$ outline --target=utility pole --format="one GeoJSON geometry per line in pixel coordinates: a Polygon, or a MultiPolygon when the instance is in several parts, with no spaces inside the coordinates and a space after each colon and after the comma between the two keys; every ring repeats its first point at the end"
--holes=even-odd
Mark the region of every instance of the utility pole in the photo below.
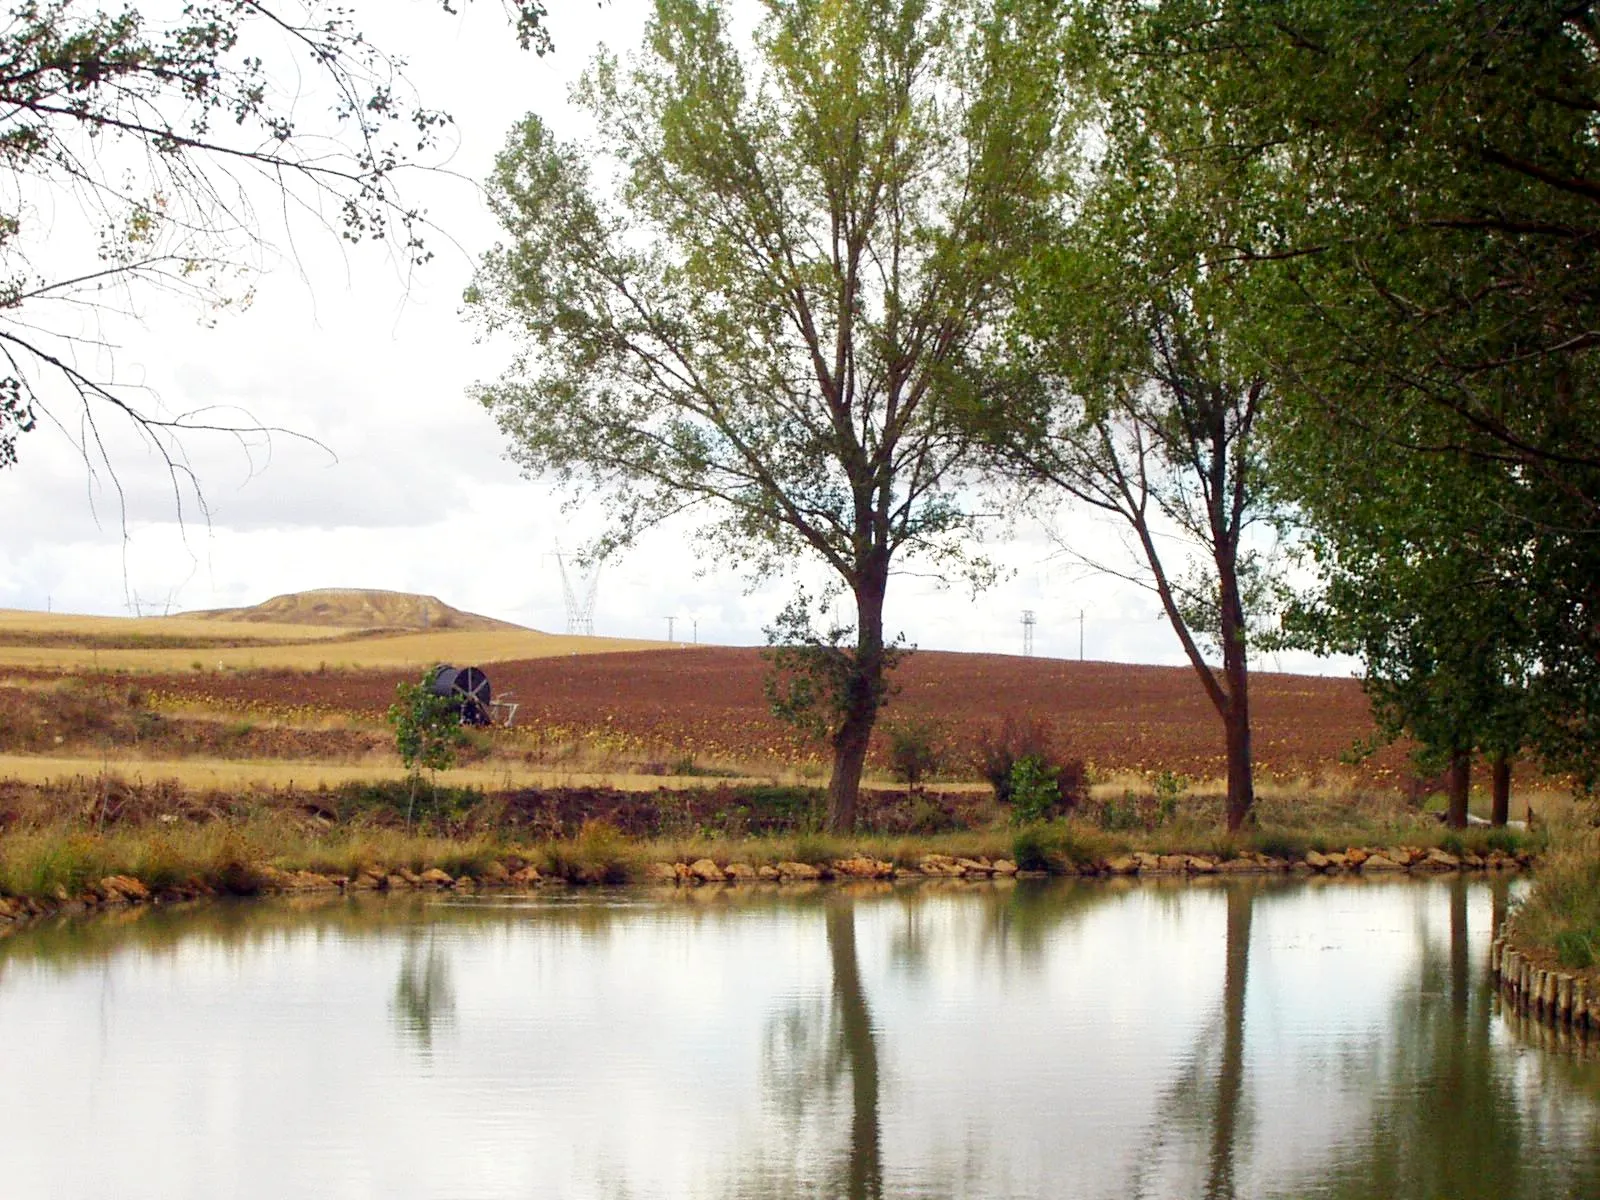
{"type": "Polygon", "coordinates": [[[698,618],[692,618],[693,634],[693,640],[694,644],[698,645],[698,618]]]}
{"type": "Polygon", "coordinates": [[[668,639],[669,643],[674,642],[675,616],[667,616],[666,618],[668,629],[668,639]]]}
{"type": "Polygon", "coordinates": [[[1021,620],[1023,629],[1023,656],[1032,658],[1034,646],[1034,631],[1036,623],[1036,615],[1034,610],[1029,609],[1023,611],[1021,620]]]}

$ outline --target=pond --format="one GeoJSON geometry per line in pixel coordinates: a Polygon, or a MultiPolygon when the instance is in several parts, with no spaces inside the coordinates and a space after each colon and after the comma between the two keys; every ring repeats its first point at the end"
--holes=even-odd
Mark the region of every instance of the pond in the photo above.
{"type": "Polygon", "coordinates": [[[528,896],[245,902],[63,921],[0,940],[0,1194],[9,1197],[1080,1197],[1571,1197],[1600,1195],[1600,1064],[1523,1042],[1487,989],[1486,953],[1512,884],[1457,878],[1386,882],[1268,880],[1176,885],[1054,881],[686,892],[554,890],[528,896]]]}

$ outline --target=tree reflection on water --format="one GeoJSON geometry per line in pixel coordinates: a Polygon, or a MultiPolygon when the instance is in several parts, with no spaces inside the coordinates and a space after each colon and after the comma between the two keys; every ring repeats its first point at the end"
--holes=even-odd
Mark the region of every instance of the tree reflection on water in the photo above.
{"type": "Polygon", "coordinates": [[[449,957],[430,926],[408,932],[405,937],[398,976],[390,1004],[391,1016],[399,1030],[410,1039],[426,1054],[432,1050],[436,1031],[446,1029],[454,1022],[455,996],[449,957]]]}

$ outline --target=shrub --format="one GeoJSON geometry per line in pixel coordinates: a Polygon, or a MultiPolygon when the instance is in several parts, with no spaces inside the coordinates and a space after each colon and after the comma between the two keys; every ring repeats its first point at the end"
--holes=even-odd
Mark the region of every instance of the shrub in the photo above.
{"type": "Polygon", "coordinates": [[[892,773],[913,791],[917,790],[924,779],[938,772],[942,767],[945,754],[941,728],[934,722],[922,718],[888,724],[885,731],[888,742],[888,754],[892,773]]]}
{"type": "Polygon", "coordinates": [[[1012,823],[1020,825],[1036,822],[1049,816],[1062,799],[1058,770],[1039,755],[1029,754],[1017,759],[1012,766],[1009,786],[1012,808],[1012,823]]]}
{"type": "Polygon", "coordinates": [[[1057,790],[1056,804],[1070,811],[1087,797],[1087,772],[1082,760],[1061,758],[1054,750],[1054,735],[1050,722],[1037,718],[1025,722],[1006,714],[999,726],[981,731],[977,738],[975,764],[979,772],[994,790],[996,801],[1009,804],[1013,799],[1014,769],[1020,760],[1033,758],[1036,768],[1025,768],[1025,773],[1041,767],[1053,771],[1057,790]]]}
{"type": "Polygon", "coordinates": [[[1017,830],[1012,840],[1012,856],[1018,867],[1025,870],[1046,870],[1060,863],[1091,864],[1103,858],[1110,848],[1105,840],[1080,824],[1069,820],[1029,824],[1017,830]]]}
{"type": "Polygon", "coordinates": [[[1050,864],[1049,856],[1051,841],[1045,828],[1034,823],[1019,829],[1013,838],[1012,849],[1013,859],[1019,868],[1025,870],[1047,870],[1050,864]]]}

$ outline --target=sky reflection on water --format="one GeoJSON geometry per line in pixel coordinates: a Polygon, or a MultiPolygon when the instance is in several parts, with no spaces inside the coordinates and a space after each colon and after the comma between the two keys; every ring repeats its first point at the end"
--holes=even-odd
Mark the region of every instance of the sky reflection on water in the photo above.
{"type": "Polygon", "coordinates": [[[940,884],[829,890],[561,893],[469,901],[409,899],[224,905],[57,924],[0,941],[0,1151],[6,1197],[411,1197],[1539,1197],[1600,1195],[1600,1066],[1524,1045],[1496,1012],[1484,977],[1487,946],[1506,904],[1506,882],[1235,881],[1226,885],[940,884]]]}

